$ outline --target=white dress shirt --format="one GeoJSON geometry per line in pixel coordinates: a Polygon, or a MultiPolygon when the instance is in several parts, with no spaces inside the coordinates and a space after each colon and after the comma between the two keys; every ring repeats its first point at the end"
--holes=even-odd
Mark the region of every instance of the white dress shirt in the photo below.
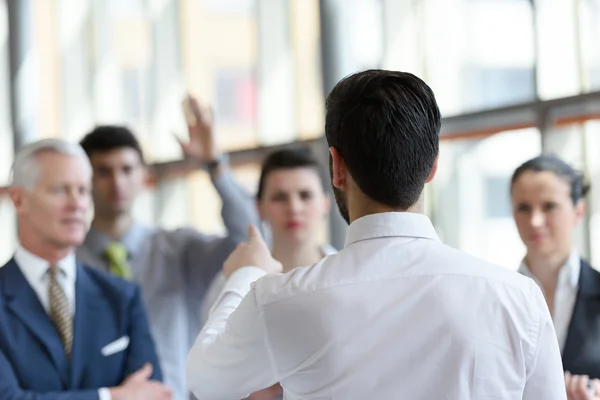
{"type": "MultiPolygon", "coordinates": [[[[581,260],[579,255],[576,251],[572,251],[565,265],[560,269],[558,279],[556,291],[554,297],[554,303],[552,313],[553,321],[561,352],[563,351],[567,338],[569,325],[571,320],[577,296],[578,291],[581,266],[581,260]]],[[[528,268],[524,260],[519,268],[519,272],[533,279],[543,292],[541,284],[528,268]]]]}
{"type": "Polygon", "coordinates": [[[294,269],[291,273],[265,276],[259,268],[245,267],[232,274],[188,357],[187,376],[191,391],[200,399],[237,399],[278,382],[283,386],[285,399],[443,399],[566,400],[560,353],[549,311],[539,287],[530,279],[507,269],[496,267],[440,243],[428,218],[420,214],[402,213],[385,213],[367,216],[353,222],[349,228],[345,248],[313,266],[294,269]]]}
{"type": "MultiPolygon", "coordinates": [[[[20,245],[15,250],[14,258],[21,271],[30,285],[37,295],[42,305],[48,314],[50,314],[49,291],[50,278],[48,272],[50,266],[49,262],[33,254],[20,245]]],[[[55,264],[60,268],[60,272],[57,277],[59,283],[62,288],[69,303],[72,315],[75,315],[75,293],[76,271],[77,271],[75,254],[71,253],[63,259],[55,264]]],[[[99,400],[112,400],[109,388],[100,388],[98,392],[99,394],[99,400]]]]}
{"type": "MultiPolygon", "coordinates": [[[[48,314],[50,314],[49,294],[48,291],[50,282],[50,278],[48,272],[50,266],[49,262],[36,256],[19,245],[15,251],[14,258],[26,279],[37,295],[42,305],[48,314]]],[[[75,309],[75,292],[76,268],[75,255],[72,253],[55,264],[61,269],[57,279],[65,294],[69,303],[72,315],[74,315],[75,309]]]]}
{"type": "MultiPolygon", "coordinates": [[[[202,325],[204,325],[208,319],[212,309],[216,302],[219,298],[222,291],[226,284],[227,280],[224,275],[222,270],[213,280],[207,291],[205,296],[203,300],[201,311],[202,325]]],[[[325,245],[321,247],[322,256],[325,257],[337,253],[336,249],[330,245],[325,245]]]]}

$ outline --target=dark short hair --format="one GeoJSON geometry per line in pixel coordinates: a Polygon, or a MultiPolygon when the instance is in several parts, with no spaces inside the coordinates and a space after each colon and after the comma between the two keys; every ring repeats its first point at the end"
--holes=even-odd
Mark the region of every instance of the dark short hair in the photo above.
{"type": "Polygon", "coordinates": [[[577,170],[556,156],[552,155],[544,154],[527,161],[518,167],[513,174],[511,181],[511,192],[515,183],[520,176],[527,171],[540,172],[551,172],[569,184],[570,188],[570,194],[573,204],[577,204],[590,190],[590,185],[585,182],[585,177],[582,172],[577,170]]]}
{"type": "Polygon", "coordinates": [[[308,149],[302,148],[298,149],[284,149],[275,151],[269,154],[265,159],[262,165],[257,194],[258,200],[262,199],[264,193],[267,176],[274,171],[295,169],[300,168],[310,168],[315,170],[325,191],[327,189],[327,185],[322,168],[308,149]]]}
{"type": "Polygon", "coordinates": [[[81,140],[80,144],[89,158],[95,153],[101,153],[123,148],[129,148],[134,150],[139,154],[141,162],[144,163],[144,159],[142,149],[137,139],[131,130],[125,126],[109,125],[104,125],[96,127],[81,140]]]}
{"type": "Polygon", "coordinates": [[[345,78],[335,86],[326,101],[326,137],[330,147],[335,147],[343,158],[352,177],[362,192],[374,201],[389,206],[408,209],[418,201],[439,151],[439,135],[441,124],[441,115],[433,92],[425,82],[410,73],[381,70],[367,70],[345,78]]]}

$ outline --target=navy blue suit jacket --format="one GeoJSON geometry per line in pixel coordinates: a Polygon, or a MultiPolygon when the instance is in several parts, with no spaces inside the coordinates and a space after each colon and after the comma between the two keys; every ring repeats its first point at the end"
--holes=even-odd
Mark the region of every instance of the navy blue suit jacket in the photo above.
{"type": "Polygon", "coordinates": [[[148,362],[154,365],[153,379],[158,380],[162,378],[154,343],[150,333],[146,315],[138,286],[102,272],[78,265],[77,269],[75,293],[74,340],[71,359],[67,359],[58,333],[39,300],[15,261],[11,259],[0,271],[0,400],[98,400],[98,388],[119,386],[125,378],[148,362]],[[110,355],[103,355],[102,350],[105,346],[125,336],[129,338],[129,346],[125,349],[110,355]]]}
{"type": "Polygon", "coordinates": [[[575,305],[573,311],[562,356],[564,370],[573,374],[588,375],[592,378],[600,378],[600,273],[591,267],[586,261],[582,260],[578,291],[575,305]]]}

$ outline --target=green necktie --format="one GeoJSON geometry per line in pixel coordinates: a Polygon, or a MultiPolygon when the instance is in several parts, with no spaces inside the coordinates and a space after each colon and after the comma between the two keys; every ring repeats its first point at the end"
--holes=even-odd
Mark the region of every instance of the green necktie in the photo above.
{"type": "Polygon", "coordinates": [[[109,272],[114,275],[124,279],[128,279],[128,280],[132,278],[132,273],[130,268],[127,262],[127,250],[124,245],[118,242],[113,242],[107,247],[106,251],[106,255],[108,259],[109,263],[109,272]]]}

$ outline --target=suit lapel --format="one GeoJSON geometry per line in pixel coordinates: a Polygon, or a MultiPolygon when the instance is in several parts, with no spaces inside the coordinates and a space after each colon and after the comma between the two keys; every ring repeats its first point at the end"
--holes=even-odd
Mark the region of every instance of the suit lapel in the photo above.
{"type": "Polygon", "coordinates": [[[581,294],[586,298],[596,299],[596,300],[600,299],[600,274],[595,270],[585,261],[581,259],[581,268],[579,285],[581,294]]]}
{"type": "Polygon", "coordinates": [[[597,313],[598,306],[600,305],[600,274],[594,270],[587,262],[581,259],[581,266],[579,282],[579,288],[576,300],[568,330],[566,342],[563,351],[563,363],[566,369],[582,354],[581,348],[584,344],[584,339],[583,334],[590,334],[592,327],[588,326],[591,317],[590,313],[597,313]]]}
{"type": "Polygon", "coordinates": [[[29,284],[14,259],[4,266],[4,288],[6,295],[8,308],[16,318],[21,321],[38,341],[43,344],[54,364],[65,386],[68,381],[68,363],[64,349],[58,333],[39,300],[38,296],[29,284]]]}
{"type": "Polygon", "coordinates": [[[89,353],[95,349],[94,342],[95,341],[98,323],[97,310],[102,294],[87,272],[82,266],[78,265],[75,289],[76,303],[76,309],[74,323],[74,339],[71,360],[71,387],[78,388],[84,373],[87,361],[90,360],[89,353]]]}

